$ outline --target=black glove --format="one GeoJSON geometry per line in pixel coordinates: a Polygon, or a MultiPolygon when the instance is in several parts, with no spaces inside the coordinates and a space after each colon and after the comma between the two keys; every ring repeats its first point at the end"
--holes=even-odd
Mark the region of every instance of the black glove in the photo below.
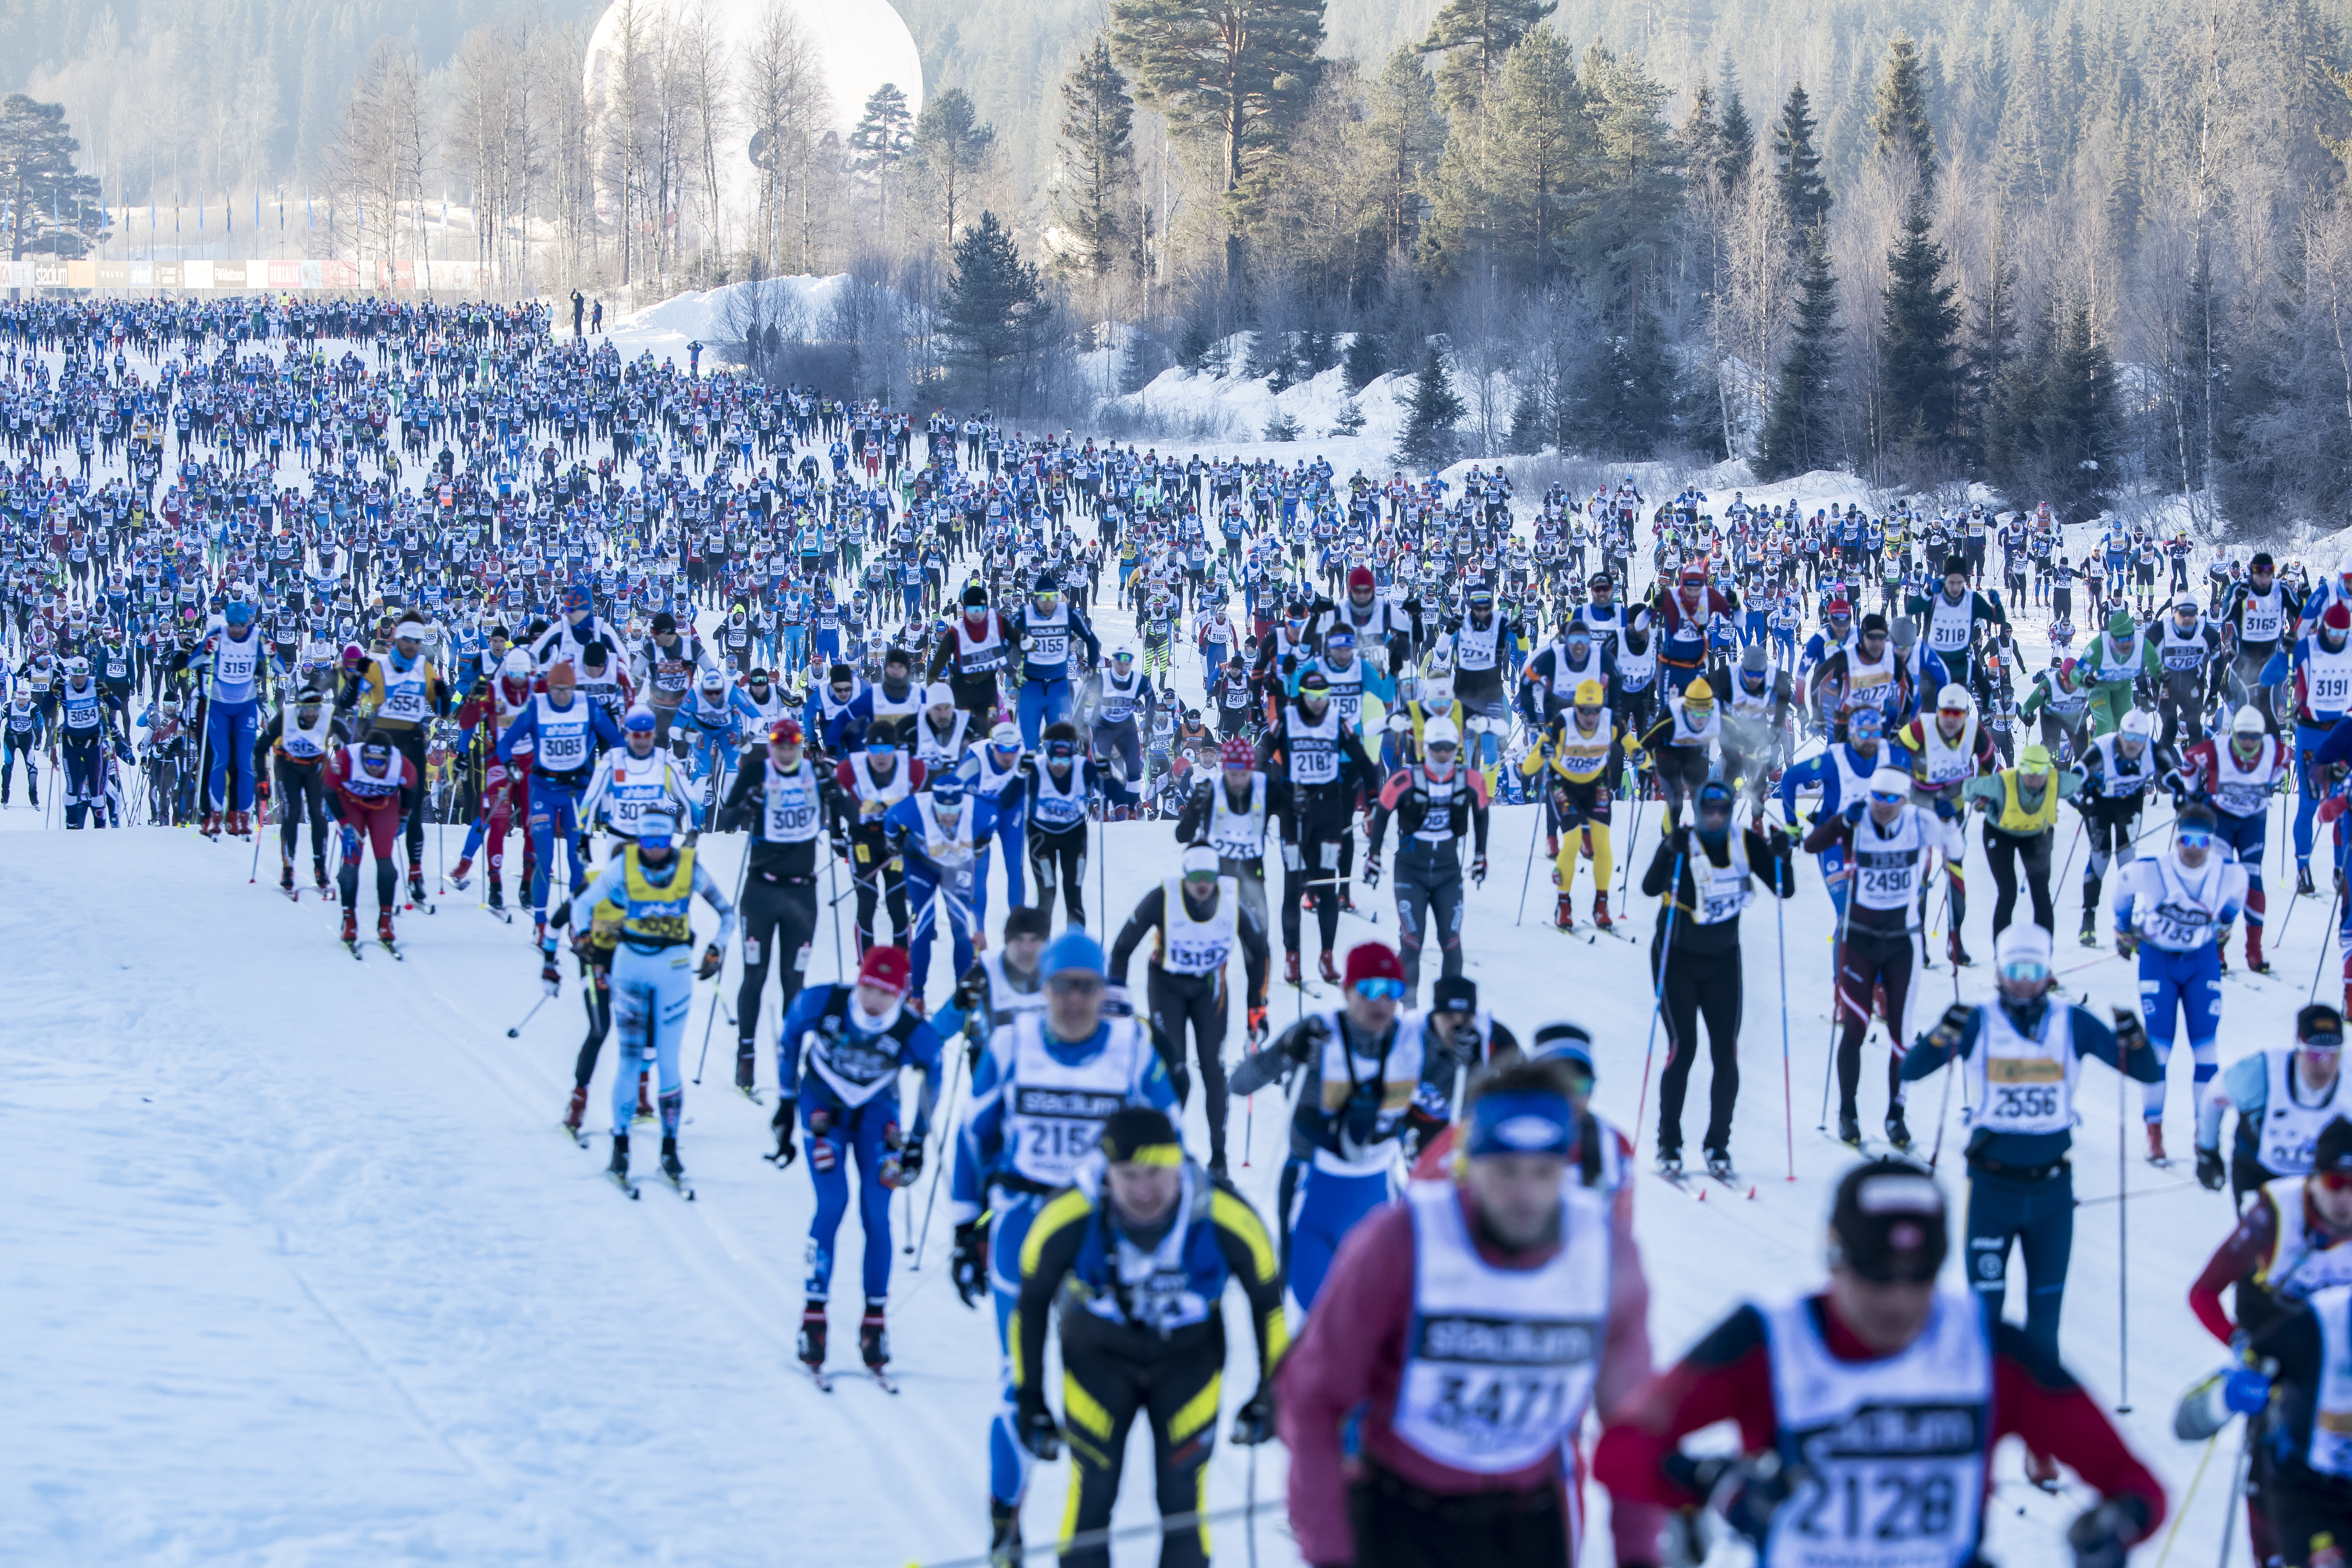
{"type": "Polygon", "coordinates": [[[777,1134],[778,1143],[775,1152],[764,1157],[775,1164],[780,1171],[790,1166],[798,1154],[794,1141],[794,1126],[797,1106],[796,1098],[780,1098],[772,1120],[772,1130],[777,1134]]]}
{"type": "Polygon", "coordinates": [[[707,946],[696,973],[698,979],[709,979],[719,973],[724,963],[724,954],[722,950],[716,942],[707,946]]]}
{"type": "Polygon", "coordinates": [[[925,1159],[925,1140],[919,1135],[908,1139],[898,1152],[901,1185],[911,1184],[922,1170],[925,1159]]]}
{"type": "Polygon", "coordinates": [[[2206,1190],[2219,1192],[2225,1185],[2226,1176],[2224,1165],[2218,1149],[2200,1148],[2196,1149],[2196,1173],[2198,1181],[2206,1190]]]}
{"type": "Polygon", "coordinates": [[[2121,1007],[2113,1007],[2114,1031],[2119,1049],[2128,1053],[2149,1046],[2141,1015],[2138,1010],[2121,1007]]]}
{"type": "Polygon", "coordinates": [[[1956,1048],[1969,1023],[1974,1016],[1975,1008],[1957,1002],[1948,1006],[1939,1021],[1927,1034],[1927,1043],[1949,1051],[1956,1048]]]}
{"type": "Polygon", "coordinates": [[[956,1225],[950,1267],[951,1279],[960,1298],[968,1308],[975,1307],[990,1291],[987,1254],[988,1234],[976,1220],[956,1225]]]}
{"type": "Polygon", "coordinates": [[[1768,1537],[1771,1518],[1793,1489],[1777,1453],[1770,1452],[1753,1458],[1709,1458],[1692,1462],[1688,1479],[1690,1488],[1705,1496],[1727,1524],[1760,1548],[1768,1537]]]}
{"type": "Polygon", "coordinates": [[[2073,1552],[2075,1568],[2123,1568],[2131,1544],[2143,1533],[2145,1517],[2137,1499],[2108,1498],[2075,1518],[2067,1532],[2067,1543],[2073,1552]]]}
{"type": "Polygon", "coordinates": [[[1255,1393],[1235,1414],[1230,1439],[1237,1446],[1251,1447],[1268,1442],[1274,1436],[1273,1397],[1270,1384],[1262,1382],[1255,1393]]]}
{"type": "Polygon", "coordinates": [[[1042,1392],[1034,1388],[1026,1388],[1019,1394],[1016,1412],[1016,1434],[1024,1448],[1041,1460],[1051,1462],[1058,1458],[1061,1447],[1061,1436],[1058,1426],[1045,1404],[1042,1392]]]}

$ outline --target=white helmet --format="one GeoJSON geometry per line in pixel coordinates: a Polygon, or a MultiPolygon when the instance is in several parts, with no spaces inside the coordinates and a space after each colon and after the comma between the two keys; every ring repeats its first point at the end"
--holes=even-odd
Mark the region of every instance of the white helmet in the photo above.
{"type": "Polygon", "coordinates": [[[2258,709],[2250,703],[2238,710],[2231,722],[2231,729],[2233,735],[2249,736],[2260,736],[2266,733],[2267,727],[2258,709]]]}
{"type": "Polygon", "coordinates": [[[1460,737],[1456,725],[1451,718],[1441,714],[1427,720],[1423,726],[1422,741],[1424,749],[1442,744],[1459,746],[1460,737]]]}
{"type": "Polygon", "coordinates": [[[2051,964],[2053,946],[2051,934],[2037,922],[2029,920],[2014,921],[1997,935],[1995,945],[1995,963],[1997,970],[2014,963],[2039,963],[2046,972],[2051,964]]]}
{"type": "Polygon", "coordinates": [[[955,704],[952,688],[948,682],[933,682],[925,691],[925,704],[926,708],[944,706],[952,708],[955,704]]]}
{"type": "Polygon", "coordinates": [[[2155,731],[2155,718],[2146,710],[2135,709],[2123,717],[2119,725],[2119,731],[2122,735],[2145,742],[2152,736],[2155,731]]]}
{"type": "Polygon", "coordinates": [[[1941,688],[1937,697],[1938,711],[1969,711],[1973,706],[1972,698],[1967,688],[1957,682],[1948,682],[1941,688]]]}
{"type": "Polygon", "coordinates": [[[502,660],[499,670],[501,676],[509,679],[529,681],[534,672],[530,655],[523,648],[518,647],[509,649],[502,660]]]}

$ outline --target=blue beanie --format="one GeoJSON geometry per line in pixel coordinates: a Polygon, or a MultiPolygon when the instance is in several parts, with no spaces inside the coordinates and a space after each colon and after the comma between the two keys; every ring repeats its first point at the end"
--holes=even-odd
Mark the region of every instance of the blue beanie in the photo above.
{"type": "Polygon", "coordinates": [[[1102,978],[1106,973],[1105,956],[1100,944],[1082,928],[1067,928],[1045,948],[1041,959],[1039,973],[1048,979],[1061,973],[1082,971],[1102,978]]]}

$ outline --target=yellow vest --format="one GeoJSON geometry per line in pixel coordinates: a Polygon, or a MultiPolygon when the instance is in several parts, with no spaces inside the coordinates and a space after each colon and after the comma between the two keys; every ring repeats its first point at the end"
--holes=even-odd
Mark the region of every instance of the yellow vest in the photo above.
{"type": "Polygon", "coordinates": [[[2021,800],[2018,770],[2011,769],[2000,773],[2004,796],[2000,808],[1994,817],[1993,825],[2001,831],[2015,837],[2031,837],[2052,829],[2056,819],[2060,795],[2055,773],[2045,788],[2041,807],[2027,809],[2021,800]]]}
{"type": "Polygon", "coordinates": [[[624,849],[625,883],[619,911],[623,936],[635,945],[678,946],[690,942],[689,908],[693,893],[695,850],[682,847],[674,851],[675,870],[667,886],[655,884],[646,875],[640,862],[640,847],[633,843],[624,849]]]}

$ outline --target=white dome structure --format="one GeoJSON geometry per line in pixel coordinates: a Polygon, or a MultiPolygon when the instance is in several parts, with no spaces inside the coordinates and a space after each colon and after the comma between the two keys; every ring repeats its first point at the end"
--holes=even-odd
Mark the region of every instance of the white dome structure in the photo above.
{"type": "MultiPolygon", "coordinates": [[[[920,57],[911,33],[889,0],[615,0],[601,16],[588,41],[583,90],[591,106],[602,105],[625,29],[634,22],[649,53],[665,32],[699,20],[712,29],[717,56],[738,79],[771,15],[780,11],[791,19],[811,48],[833,105],[829,126],[845,141],[862,116],[866,100],[884,84],[894,84],[905,94],[909,115],[919,112],[924,97],[920,57]]],[[[757,174],[751,159],[750,131],[736,113],[718,148],[722,203],[728,209],[743,210],[756,196],[757,174]]],[[[742,84],[730,80],[730,96],[740,98],[742,84]]]]}

